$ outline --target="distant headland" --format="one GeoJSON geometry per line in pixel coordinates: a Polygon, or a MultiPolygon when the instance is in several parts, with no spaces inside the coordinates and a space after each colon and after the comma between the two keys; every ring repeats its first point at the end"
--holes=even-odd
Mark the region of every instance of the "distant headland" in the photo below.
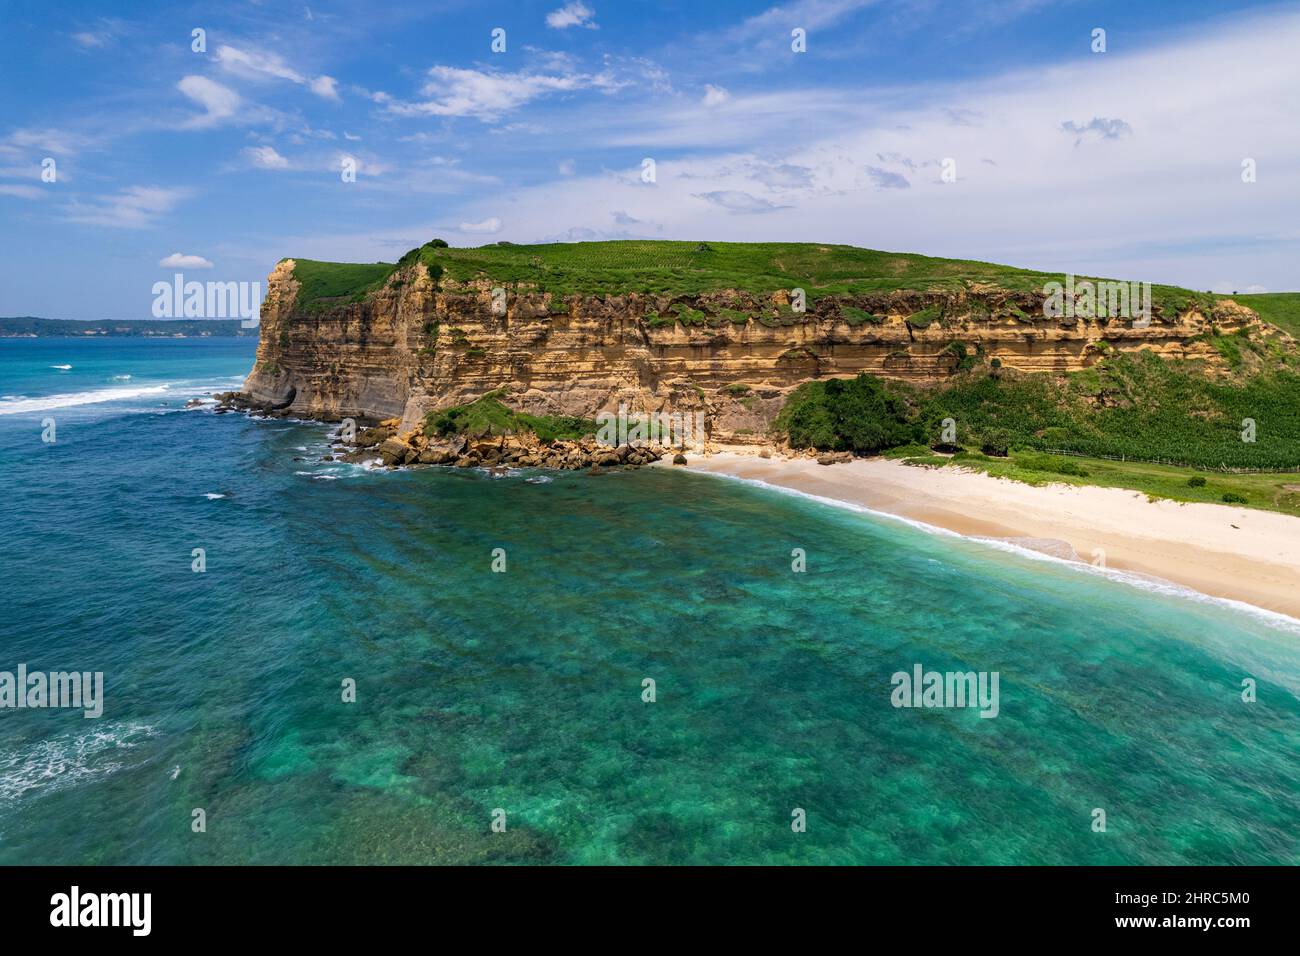
{"type": "Polygon", "coordinates": [[[22,316],[18,317],[0,317],[0,338],[68,337],[142,337],[165,338],[192,337],[255,337],[258,330],[242,328],[239,319],[219,320],[205,320],[186,319],[168,320],[69,320],[22,316]]]}

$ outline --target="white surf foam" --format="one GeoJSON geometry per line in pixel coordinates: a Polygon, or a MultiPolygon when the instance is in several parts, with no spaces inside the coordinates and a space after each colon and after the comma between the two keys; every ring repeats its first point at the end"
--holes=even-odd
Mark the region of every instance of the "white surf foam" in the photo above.
{"type": "Polygon", "coordinates": [[[1093,574],[1136,588],[1182,599],[1224,607],[1253,616],[1275,627],[1300,634],[1300,619],[1234,599],[1212,596],[1188,587],[1145,574],[1095,566],[1078,560],[1070,560],[1000,538],[963,535],[955,531],[855,503],[813,494],[761,480],[708,471],[696,471],[689,474],[701,474],[755,486],[835,507],[901,523],[930,534],[958,538],[1033,560],[1047,562],[1076,571],[1093,574]]]}
{"type": "Polygon", "coordinates": [[[152,386],[108,388],[82,392],[50,395],[41,397],[7,401],[0,401],[0,415],[36,412],[69,407],[135,398],[150,395],[162,394],[168,390],[169,384],[152,386]]]}
{"type": "Polygon", "coordinates": [[[30,791],[50,793],[95,781],[116,772],[126,766],[128,753],[145,740],[156,735],[154,728],[147,724],[136,722],[120,722],[80,733],[70,732],[41,741],[23,750],[0,752],[0,800],[13,800],[30,791]]]}

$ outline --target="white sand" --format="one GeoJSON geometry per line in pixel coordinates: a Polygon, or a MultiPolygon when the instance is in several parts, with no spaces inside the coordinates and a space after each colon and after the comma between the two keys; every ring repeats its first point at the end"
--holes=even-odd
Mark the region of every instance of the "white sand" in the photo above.
{"type": "Polygon", "coordinates": [[[940,469],[921,468],[883,459],[863,459],[823,467],[810,459],[761,458],[756,455],[724,452],[705,457],[692,455],[688,468],[750,479],[906,517],[967,535],[1006,539],[1060,555],[1066,543],[1082,561],[1161,578],[1213,596],[1230,598],[1300,619],[1300,518],[1269,512],[1222,505],[1147,500],[1143,493],[1118,489],[1063,485],[1033,486],[951,466],[940,469]]]}

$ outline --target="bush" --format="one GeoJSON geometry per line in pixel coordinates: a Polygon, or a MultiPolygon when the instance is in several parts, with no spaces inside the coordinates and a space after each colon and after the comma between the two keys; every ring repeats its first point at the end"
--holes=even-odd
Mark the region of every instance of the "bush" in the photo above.
{"type": "Polygon", "coordinates": [[[427,413],[425,420],[425,436],[444,436],[459,434],[475,437],[518,434],[531,431],[540,441],[548,443],[560,439],[573,439],[596,433],[596,422],[570,416],[536,416],[514,411],[497,400],[498,391],[484,396],[472,403],[427,413]]]}
{"type": "Polygon", "coordinates": [[[991,457],[1005,457],[1009,454],[1010,436],[1004,429],[997,429],[985,434],[981,444],[981,452],[991,457]]]}
{"type": "Polygon", "coordinates": [[[1190,487],[1204,487],[1206,484],[1206,477],[1197,475],[1190,477],[1187,481],[1187,485],[1190,487]]]}
{"type": "Polygon", "coordinates": [[[1246,504],[1248,500],[1246,496],[1233,492],[1228,492],[1223,494],[1221,499],[1224,503],[1237,504],[1246,504]]]}
{"type": "Polygon", "coordinates": [[[883,449],[917,441],[920,436],[911,421],[912,413],[905,399],[884,382],[863,374],[854,379],[835,379],[807,382],[795,391],[776,420],[777,429],[786,433],[792,447],[871,454],[883,449]]]}

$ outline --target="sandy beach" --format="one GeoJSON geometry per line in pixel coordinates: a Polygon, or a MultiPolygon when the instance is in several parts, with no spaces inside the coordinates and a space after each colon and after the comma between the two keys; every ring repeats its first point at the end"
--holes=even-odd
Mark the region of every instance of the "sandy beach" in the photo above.
{"type": "Polygon", "coordinates": [[[826,466],[805,458],[762,458],[753,453],[721,452],[708,456],[690,456],[689,469],[752,480],[886,512],[970,536],[1002,539],[1052,554],[1164,579],[1216,597],[1232,599],[1300,619],[1300,518],[1264,511],[1221,505],[1148,500],[1144,493],[1110,488],[1051,485],[1038,487],[955,468],[930,469],[884,459],[862,459],[826,466]]]}

